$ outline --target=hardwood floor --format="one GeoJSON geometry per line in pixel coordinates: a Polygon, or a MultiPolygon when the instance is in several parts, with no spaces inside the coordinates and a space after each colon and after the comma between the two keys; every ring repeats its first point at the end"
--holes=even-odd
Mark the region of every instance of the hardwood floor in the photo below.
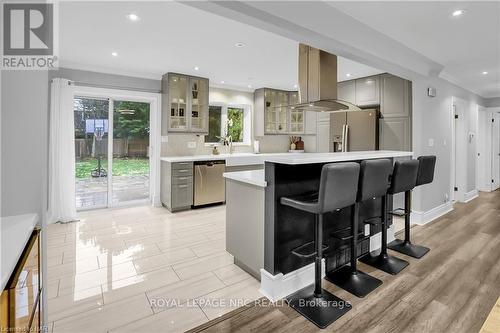
{"type": "MultiPolygon", "coordinates": [[[[456,204],[454,211],[427,225],[412,227],[412,239],[414,243],[425,245],[431,248],[431,252],[420,260],[396,254],[410,262],[410,266],[396,276],[389,275],[360,263],[360,269],[382,280],[384,284],[367,297],[360,299],[323,280],[323,287],[352,304],[354,308],[324,331],[349,332],[417,332],[422,333],[457,332],[472,333],[479,332],[489,313],[500,295],[500,190],[492,193],[481,193],[480,197],[466,204],[456,204]]],[[[259,332],[315,332],[319,329],[286,305],[271,307],[252,305],[232,312],[217,320],[206,324],[193,331],[214,332],[254,331],[259,332]]]]}

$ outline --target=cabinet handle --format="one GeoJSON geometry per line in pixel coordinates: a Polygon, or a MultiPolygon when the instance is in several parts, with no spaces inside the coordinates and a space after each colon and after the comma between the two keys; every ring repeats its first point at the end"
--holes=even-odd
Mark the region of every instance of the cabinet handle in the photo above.
{"type": "Polygon", "coordinates": [[[182,173],[190,171],[186,169],[181,169],[179,170],[178,171],[178,172],[182,172],[182,173]]]}
{"type": "Polygon", "coordinates": [[[178,185],[179,188],[185,188],[188,186],[186,185],[178,185]]]}
{"type": "Polygon", "coordinates": [[[178,180],[185,180],[188,178],[186,177],[179,177],[178,180]]]}

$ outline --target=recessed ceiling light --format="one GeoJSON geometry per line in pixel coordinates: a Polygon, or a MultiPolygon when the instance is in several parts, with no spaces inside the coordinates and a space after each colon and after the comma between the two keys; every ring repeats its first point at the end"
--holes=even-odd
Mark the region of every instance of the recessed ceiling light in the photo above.
{"type": "Polygon", "coordinates": [[[252,85],[248,84],[250,85],[247,85],[248,88],[252,88],[252,85]]]}
{"type": "Polygon", "coordinates": [[[461,16],[464,14],[465,14],[465,10],[461,9],[459,9],[454,11],[453,10],[452,16],[456,17],[461,16]]]}
{"type": "Polygon", "coordinates": [[[236,44],[235,42],[235,47],[236,47],[240,48],[245,46],[245,44],[241,42],[237,42],[236,44]]]}
{"type": "Polygon", "coordinates": [[[118,53],[116,52],[112,52],[111,55],[115,57],[119,56],[118,55],[118,53]]]}
{"type": "Polygon", "coordinates": [[[293,85],[294,88],[298,88],[298,85],[296,84],[293,85]]]}
{"type": "Polygon", "coordinates": [[[131,13],[127,15],[127,18],[131,21],[138,21],[140,19],[138,15],[131,13]]]}
{"type": "Polygon", "coordinates": [[[196,71],[200,70],[199,69],[199,67],[195,66],[194,69],[196,71]]]}
{"type": "Polygon", "coordinates": [[[347,72],[346,77],[351,77],[351,75],[352,74],[348,73],[347,72]]]}
{"type": "Polygon", "coordinates": [[[483,70],[482,75],[487,75],[488,73],[488,71],[484,71],[483,70]]]}
{"type": "Polygon", "coordinates": [[[221,84],[224,84],[226,82],[223,80],[222,79],[221,84]]]}

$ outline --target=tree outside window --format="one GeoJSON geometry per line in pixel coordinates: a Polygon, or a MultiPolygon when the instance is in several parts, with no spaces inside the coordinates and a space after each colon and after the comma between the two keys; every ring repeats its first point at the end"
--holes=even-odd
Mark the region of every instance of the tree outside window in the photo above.
{"type": "Polygon", "coordinates": [[[205,136],[205,143],[220,143],[222,139],[220,138],[227,135],[232,137],[232,142],[236,143],[237,142],[241,143],[244,142],[244,117],[245,109],[236,107],[226,107],[215,105],[209,106],[209,122],[208,135],[205,136]],[[224,118],[227,121],[223,121],[224,118]]]}
{"type": "Polygon", "coordinates": [[[244,109],[240,108],[233,108],[229,107],[227,110],[227,115],[229,122],[230,126],[228,126],[228,133],[231,137],[233,142],[243,142],[243,130],[244,122],[243,124],[244,114],[244,109]]]}

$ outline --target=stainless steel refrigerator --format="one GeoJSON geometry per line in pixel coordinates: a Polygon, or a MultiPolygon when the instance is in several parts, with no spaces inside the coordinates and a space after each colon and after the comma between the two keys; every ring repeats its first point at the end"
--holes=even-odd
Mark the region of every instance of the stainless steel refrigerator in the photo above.
{"type": "Polygon", "coordinates": [[[340,112],[331,113],[330,118],[330,135],[331,133],[330,148],[331,152],[365,151],[370,150],[378,150],[378,123],[379,113],[377,109],[365,109],[360,111],[340,112]]]}

